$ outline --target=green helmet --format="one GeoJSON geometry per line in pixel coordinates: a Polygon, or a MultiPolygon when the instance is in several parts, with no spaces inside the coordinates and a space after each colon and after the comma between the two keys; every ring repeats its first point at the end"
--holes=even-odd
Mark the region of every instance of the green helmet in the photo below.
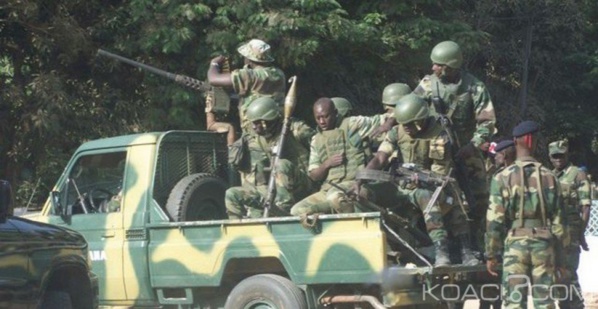
{"type": "Polygon", "coordinates": [[[425,119],[429,116],[429,109],[426,101],[422,98],[414,94],[409,94],[400,99],[397,103],[394,110],[394,115],[396,120],[399,124],[403,124],[410,123],[414,121],[425,119]]]}
{"type": "Polygon", "coordinates": [[[407,84],[399,83],[393,83],[386,86],[383,91],[382,98],[382,103],[386,105],[390,105],[394,106],[399,99],[408,94],[412,92],[411,88],[407,84]]]}
{"type": "Polygon", "coordinates": [[[347,99],[340,97],[333,97],[331,99],[337,111],[339,116],[344,118],[345,117],[352,111],[352,104],[347,99]]]}
{"type": "Polygon", "coordinates": [[[246,111],[246,116],[249,121],[254,122],[252,121],[264,120],[269,121],[281,118],[281,110],[279,106],[273,98],[269,97],[259,97],[251,102],[248,107],[246,111]]]}
{"type": "Polygon", "coordinates": [[[430,57],[433,63],[441,64],[442,65],[446,65],[449,67],[457,69],[461,67],[463,60],[463,56],[460,48],[458,44],[452,41],[445,41],[436,45],[433,49],[430,57]]]}

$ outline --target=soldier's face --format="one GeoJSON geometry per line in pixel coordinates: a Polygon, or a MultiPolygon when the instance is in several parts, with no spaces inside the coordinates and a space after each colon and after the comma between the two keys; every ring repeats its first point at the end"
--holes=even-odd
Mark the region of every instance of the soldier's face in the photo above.
{"type": "Polygon", "coordinates": [[[337,114],[336,109],[329,106],[320,105],[314,106],[314,117],[317,124],[319,128],[323,131],[334,129],[336,122],[337,114]]]}
{"type": "Polygon", "coordinates": [[[445,65],[434,63],[433,62],[432,68],[433,74],[439,78],[441,79],[446,78],[451,78],[455,76],[457,74],[458,70],[452,68],[445,65]]]}
{"type": "Polygon", "coordinates": [[[552,164],[556,169],[560,170],[564,168],[568,162],[568,158],[567,154],[553,154],[549,156],[552,164]]]}
{"type": "Polygon", "coordinates": [[[267,130],[267,126],[265,121],[262,120],[252,121],[252,128],[254,132],[258,135],[262,136],[266,134],[267,130]]]}
{"type": "Polygon", "coordinates": [[[418,120],[420,121],[413,121],[408,123],[402,124],[404,130],[408,135],[412,137],[422,130],[422,128],[424,121],[422,120],[418,120]]]}
{"type": "Polygon", "coordinates": [[[499,167],[504,165],[505,163],[505,155],[504,151],[498,151],[500,152],[496,152],[494,158],[495,166],[499,167]]]}

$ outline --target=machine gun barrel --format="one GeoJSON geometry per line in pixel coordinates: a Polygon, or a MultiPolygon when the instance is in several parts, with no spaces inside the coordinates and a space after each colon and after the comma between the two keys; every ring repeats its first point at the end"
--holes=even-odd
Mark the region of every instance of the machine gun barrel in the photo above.
{"type": "Polygon", "coordinates": [[[150,72],[163,77],[173,80],[178,83],[183,85],[194,89],[198,91],[204,92],[210,90],[210,86],[204,82],[181,74],[176,74],[163,70],[157,68],[113,53],[100,49],[98,51],[98,55],[108,57],[130,65],[150,72]]]}

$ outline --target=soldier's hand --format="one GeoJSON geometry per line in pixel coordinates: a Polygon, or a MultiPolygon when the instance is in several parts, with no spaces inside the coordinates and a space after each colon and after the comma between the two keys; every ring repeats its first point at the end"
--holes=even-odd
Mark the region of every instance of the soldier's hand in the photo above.
{"type": "Polygon", "coordinates": [[[495,271],[498,264],[495,260],[487,260],[486,265],[487,270],[489,274],[496,277],[497,275],[498,277],[498,273],[495,271]]]}
{"type": "Polygon", "coordinates": [[[216,57],[211,60],[211,63],[216,63],[220,65],[224,62],[226,58],[222,55],[220,55],[216,57]]]}
{"type": "Polygon", "coordinates": [[[341,165],[344,161],[344,155],[342,154],[335,154],[326,160],[324,163],[327,168],[330,168],[335,167],[341,165]]]}
{"type": "Polygon", "coordinates": [[[354,199],[359,199],[361,188],[362,183],[361,180],[355,180],[351,187],[347,192],[347,196],[354,199]]]}

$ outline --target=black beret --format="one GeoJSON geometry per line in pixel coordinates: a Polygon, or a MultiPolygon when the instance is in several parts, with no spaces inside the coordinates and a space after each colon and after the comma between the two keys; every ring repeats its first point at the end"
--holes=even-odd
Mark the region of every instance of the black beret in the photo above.
{"type": "Polygon", "coordinates": [[[513,129],[512,133],[513,137],[519,137],[537,132],[539,130],[539,126],[536,122],[529,120],[527,120],[520,123],[513,129]]]}
{"type": "Polygon", "coordinates": [[[499,152],[515,145],[513,140],[503,140],[496,145],[494,149],[495,152],[499,152]]]}

